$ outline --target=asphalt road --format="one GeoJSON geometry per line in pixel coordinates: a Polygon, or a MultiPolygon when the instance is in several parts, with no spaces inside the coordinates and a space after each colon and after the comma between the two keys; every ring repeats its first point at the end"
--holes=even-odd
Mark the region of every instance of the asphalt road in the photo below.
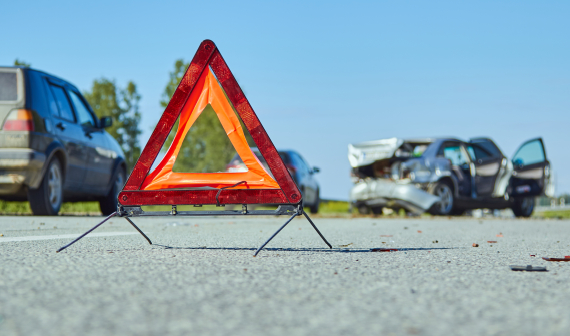
{"type": "Polygon", "coordinates": [[[563,257],[570,254],[570,220],[501,220],[454,218],[432,219],[384,219],[378,218],[332,219],[316,218],[315,222],[334,247],[330,251],[304,219],[295,219],[254,259],[253,251],[285,221],[285,217],[193,218],[170,218],[134,219],[156,244],[149,245],[124,219],[115,218],[60,254],[54,251],[98,222],[101,217],[0,217],[0,330],[0,335],[359,335],[568,335],[570,331],[570,262],[546,262],[541,257],[563,257]],[[508,265],[547,266],[548,272],[512,272],[508,265]],[[375,248],[398,248],[396,252],[370,252],[375,248]]]}

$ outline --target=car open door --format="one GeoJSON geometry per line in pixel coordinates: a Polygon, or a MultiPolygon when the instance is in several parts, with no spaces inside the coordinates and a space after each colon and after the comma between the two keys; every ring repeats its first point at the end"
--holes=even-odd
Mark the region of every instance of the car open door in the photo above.
{"type": "Polygon", "coordinates": [[[536,138],[523,143],[515,153],[512,159],[514,172],[511,181],[510,195],[514,197],[521,197],[538,196],[544,193],[550,181],[551,172],[550,169],[550,164],[547,158],[542,138],[536,138]]]}

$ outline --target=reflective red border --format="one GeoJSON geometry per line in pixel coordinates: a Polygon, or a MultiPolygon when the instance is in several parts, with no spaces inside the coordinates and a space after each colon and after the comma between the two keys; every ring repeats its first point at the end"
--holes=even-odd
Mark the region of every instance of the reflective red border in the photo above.
{"type": "Polygon", "coordinates": [[[281,190],[262,189],[258,190],[224,190],[219,197],[220,204],[296,204],[302,201],[301,194],[273,144],[216,46],[211,40],[204,40],[200,45],[186,72],[136,163],[118,200],[121,205],[153,205],[216,204],[215,196],[218,190],[166,190],[140,191],[143,182],[180,114],[182,109],[204,69],[210,66],[221,84],[224,90],[266,161],[281,190]]]}

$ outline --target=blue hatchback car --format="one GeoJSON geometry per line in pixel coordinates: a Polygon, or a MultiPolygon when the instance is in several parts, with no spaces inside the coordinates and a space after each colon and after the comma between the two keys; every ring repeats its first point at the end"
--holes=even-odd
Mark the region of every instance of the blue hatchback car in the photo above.
{"type": "Polygon", "coordinates": [[[111,118],[105,117],[99,119],[76,87],[67,81],[41,71],[20,67],[0,67],[0,200],[28,200],[34,215],[57,215],[63,201],[98,201],[102,212],[105,216],[117,210],[117,195],[125,182],[126,166],[124,154],[119,145],[104,129],[112,124],[111,118]]]}

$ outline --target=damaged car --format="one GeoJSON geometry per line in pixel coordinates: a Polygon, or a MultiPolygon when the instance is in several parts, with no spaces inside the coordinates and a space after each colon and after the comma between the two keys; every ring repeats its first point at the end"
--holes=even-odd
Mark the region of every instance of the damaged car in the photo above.
{"type": "Polygon", "coordinates": [[[532,139],[522,144],[510,161],[492,140],[487,138],[474,138],[467,142],[452,138],[403,139],[398,138],[392,138],[348,145],[348,157],[352,168],[351,175],[354,185],[350,193],[351,206],[363,214],[371,213],[381,214],[384,208],[418,214],[426,211],[435,215],[462,215],[466,210],[483,208],[492,209],[502,209],[511,208],[516,217],[529,217],[533,213],[536,196],[545,195],[550,196],[554,194],[550,164],[547,159],[543,140],[539,138],[532,139]]]}

